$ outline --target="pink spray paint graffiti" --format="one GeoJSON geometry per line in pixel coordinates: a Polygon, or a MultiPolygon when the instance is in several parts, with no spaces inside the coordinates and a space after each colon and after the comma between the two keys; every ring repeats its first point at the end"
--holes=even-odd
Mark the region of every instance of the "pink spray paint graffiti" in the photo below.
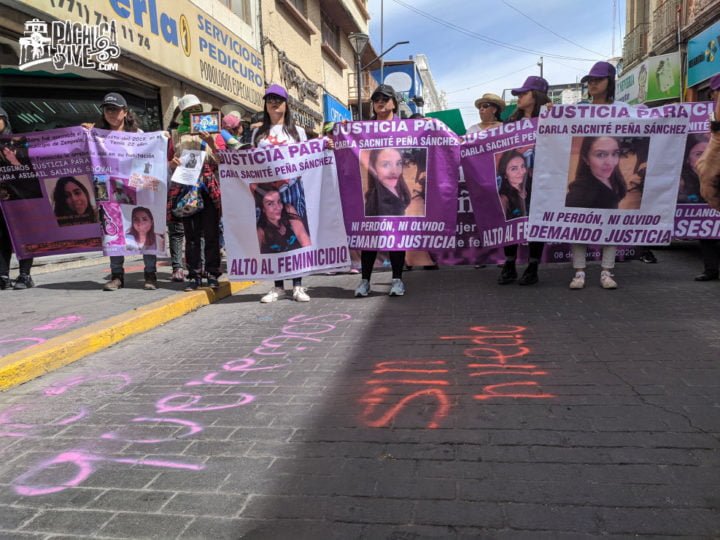
{"type": "MultiPolygon", "coordinates": [[[[336,329],[337,323],[353,319],[349,314],[329,314],[310,317],[301,314],[290,318],[279,334],[266,338],[253,351],[253,355],[279,357],[283,360],[268,366],[260,364],[264,359],[246,357],[225,361],[219,370],[209,372],[184,384],[195,387],[220,385],[224,386],[274,384],[266,380],[252,380],[251,375],[260,375],[292,365],[289,356],[293,351],[302,351],[324,340],[313,336],[330,332],[336,329]],[[223,374],[237,374],[237,379],[222,378],[223,374]],[[306,345],[302,346],[291,344],[298,341],[306,345]]],[[[201,463],[188,463],[158,459],[142,459],[107,457],[100,454],[72,448],[38,464],[15,479],[13,486],[16,493],[26,496],[36,496],[57,493],[80,485],[89,478],[100,464],[108,462],[164,468],[170,470],[204,471],[205,465],[201,463]]],[[[201,423],[189,419],[160,416],[139,416],[129,420],[128,425],[118,430],[104,433],[100,437],[100,441],[119,441],[138,444],[159,444],[180,439],[187,439],[202,432],[204,428],[201,423]],[[174,431],[167,437],[151,437],[136,436],[139,430],[158,424],[174,431]]],[[[159,398],[154,405],[155,413],[159,415],[185,413],[209,413],[243,407],[255,401],[256,397],[246,392],[208,396],[198,393],[175,392],[159,398]]],[[[83,377],[77,377],[48,387],[42,392],[49,397],[62,395],[91,380],[83,377]]],[[[130,377],[123,374],[109,374],[93,377],[94,381],[118,379],[112,388],[119,392],[132,382],[130,377]]],[[[58,422],[74,423],[88,414],[82,410],[72,416],[66,417],[58,422]]],[[[26,425],[17,423],[6,424],[16,430],[22,429],[26,425]]],[[[12,419],[12,414],[8,413],[7,420],[12,419]]],[[[4,417],[0,415],[0,426],[4,417]]]]}
{"type": "MultiPolygon", "coordinates": [[[[29,335],[30,336],[15,337],[11,336],[0,338],[0,356],[8,354],[36,345],[44,343],[48,338],[29,335]],[[10,346],[10,344],[16,344],[16,346],[10,346]],[[6,343],[5,347],[1,346],[6,343]]],[[[47,332],[64,329],[77,324],[82,321],[82,317],[75,315],[71,315],[54,319],[44,324],[32,328],[31,332],[47,332]]]]}

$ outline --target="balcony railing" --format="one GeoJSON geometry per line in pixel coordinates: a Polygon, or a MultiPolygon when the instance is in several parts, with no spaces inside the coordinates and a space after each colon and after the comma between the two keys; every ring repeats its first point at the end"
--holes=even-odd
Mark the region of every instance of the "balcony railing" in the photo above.
{"type": "Polygon", "coordinates": [[[623,54],[624,64],[626,67],[631,65],[643,58],[647,51],[649,26],[648,22],[639,24],[625,36],[623,54]]]}
{"type": "Polygon", "coordinates": [[[677,22],[677,9],[682,5],[682,0],[666,0],[657,7],[653,13],[653,22],[651,32],[650,47],[654,49],[658,47],[659,44],[672,35],[676,35],[678,27],[677,22]]]}
{"type": "Polygon", "coordinates": [[[712,6],[714,6],[717,4],[717,0],[687,0],[687,12],[686,17],[685,26],[692,24],[696,19],[712,6]]]}
{"type": "MultiPolygon", "coordinates": [[[[361,81],[362,86],[361,89],[363,102],[368,101],[372,93],[379,84],[371,74],[367,71],[363,71],[361,81]]],[[[356,102],[358,97],[357,86],[357,79],[356,72],[352,72],[348,74],[348,94],[349,100],[356,102]]]]}

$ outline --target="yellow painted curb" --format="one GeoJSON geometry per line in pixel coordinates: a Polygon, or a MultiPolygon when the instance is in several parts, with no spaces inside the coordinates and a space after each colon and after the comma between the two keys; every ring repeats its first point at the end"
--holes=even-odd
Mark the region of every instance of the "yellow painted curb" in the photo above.
{"type": "Polygon", "coordinates": [[[219,289],[202,288],[198,291],[178,294],[92,324],[56,337],[39,344],[0,358],[0,392],[33,379],[43,374],[57,369],[139,333],[144,332],[202,307],[218,301],[255,284],[255,282],[222,282],[219,289]]]}

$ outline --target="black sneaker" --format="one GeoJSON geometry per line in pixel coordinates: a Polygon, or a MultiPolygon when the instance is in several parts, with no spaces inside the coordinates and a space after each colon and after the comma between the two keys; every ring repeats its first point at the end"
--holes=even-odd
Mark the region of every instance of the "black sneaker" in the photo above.
{"type": "Polygon", "coordinates": [[[34,287],[34,282],[29,274],[20,274],[16,280],[13,289],[16,290],[22,290],[34,287]]]}
{"type": "Polygon", "coordinates": [[[658,263],[658,261],[654,254],[651,250],[647,249],[642,254],[640,258],[640,260],[644,263],[650,264],[654,264],[658,263]]]}
{"type": "Polygon", "coordinates": [[[213,276],[208,276],[207,279],[208,286],[214,289],[218,289],[220,285],[217,277],[213,276]]]}
{"type": "Polygon", "coordinates": [[[502,268],[501,274],[498,278],[498,284],[503,285],[508,284],[514,282],[517,278],[518,274],[517,273],[516,266],[514,261],[506,261],[502,268]]]}
{"type": "Polygon", "coordinates": [[[0,276],[0,290],[4,290],[10,286],[10,280],[8,276],[0,276]]]}
{"type": "Polygon", "coordinates": [[[188,281],[186,285],[184,290],[187,292],[195,291],[202,286],[202,278],[198,276],[197,277],[191,278],[188,281]]]}

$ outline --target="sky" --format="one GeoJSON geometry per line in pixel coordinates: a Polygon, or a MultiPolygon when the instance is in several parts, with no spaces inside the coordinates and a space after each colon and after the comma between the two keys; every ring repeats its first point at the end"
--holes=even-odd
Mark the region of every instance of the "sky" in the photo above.
{"type": "Polygon", "coordinates": [[[589,71],[594,62],[621,55],[624,30],[625,0],[617,0],[616,19],[613,23],[613,0],[369,0],[371,42],[377,53],[382,52],[381,39],[385,49],[399,41],[410,40],[409,45],[399,45],[385,56],[384,60],[405,60],[416,54],[426,54],[438,89],[447,93],[448,108],[460,108],[467,127],[480,120],[473,101],[484,93],[491,92],[502,96],[503,90],[521,86],[527,76],[540,74],[538,63],[543,55],[543,74],[550,84],[574,83],[589,71]],[[525,50],[512,50],[496,43],[488,43],[488,39],[525,50]],[[613,27],[615,27],[615,49],[613,54],[613,27]]]}

